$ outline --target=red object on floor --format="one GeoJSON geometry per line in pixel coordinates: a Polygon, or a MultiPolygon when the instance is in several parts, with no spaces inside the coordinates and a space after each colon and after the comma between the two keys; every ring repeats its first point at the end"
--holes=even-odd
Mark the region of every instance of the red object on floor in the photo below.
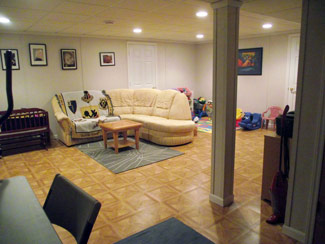
{"type": "Polygon", "coordinates": [[[280,215],[273,214],[265,221],[268,223],[274,225],[281,223],[284,223],[284,221],[283,217],[278,216],[280,215]]]}
{"type": "Polygon", "coordinates": [[[242,120],[240,119],[238,120],[236,120],[236,127],[239,127],[239,124],[238,123],[242,120]]]}

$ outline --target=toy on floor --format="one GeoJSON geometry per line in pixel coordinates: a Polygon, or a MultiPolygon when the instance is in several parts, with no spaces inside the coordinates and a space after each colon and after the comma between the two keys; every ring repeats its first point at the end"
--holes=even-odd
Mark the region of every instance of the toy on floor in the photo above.
{"type": "Polygon", "coordinates": [[[211,119],[213,110],[213,107],[212,100],[208,100],[206,104],[204,105],[203,110],[204,111],[206,112],[209,118],[210,119],[211,119]]]}
{"type": "Polygon", "coordinates": [[[265,128],[268,129],[269,120],[273,122],[273,127],[275,130],[276,126],[275,120],[280,114],[284,113],[283,112],[282,108],[275,106],[270,106],[266,111],[262,113],[262,129],[265,121],[265,128]]]}
{"type": "Polygon", "coordinates": [[[245,112],[245,113],[244,117],[243,117],[241,122],[238,123],[240,127],[241,127],[245,130],[255,130],[261,128],[261,123],[262,119],[261,114],[257,113],[253,113],[245,112]]]}
{"type": "Polygon", "coordinates": [[[188,100],[191,100],[192,92],[189,88],[185,87],[180,87],[182,88],[175,88],[175,90],[177,90],[182,93],[183,93],[187,96],[188,100]]]}
{"type": "Polygon", "coordinates": [[[243,117],[244,117],[244,113],[243,113],[242,109],[238,108],[236,110],[236,127],[239,127],[239,121],[240,123],[243,117]]]}
{"type": "Polygon", "coordinates": [[[198,99],[194,99],[194,112],[196,116],[200,119],[201,119],[201,117],[209,116],[208,115],[206,111],[205,112],[206,99],[203,97],[199,97],[198,99]]]}

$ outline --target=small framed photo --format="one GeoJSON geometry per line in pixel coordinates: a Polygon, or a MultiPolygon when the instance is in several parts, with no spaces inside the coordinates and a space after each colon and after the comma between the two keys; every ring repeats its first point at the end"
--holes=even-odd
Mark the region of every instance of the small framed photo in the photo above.
{"type": "Polygon", "coordinates": [[[76,49],[61,49],[61,60],[62,70],[76,70],[77,68],[77,62],[76,49]]]}
{"type": "Polygon", "coordinates": [[[12,70],[18,70],[20,69],[19,62],[18,50],[16,49],[1,49],[1,56],[2,70],[6,70],[6,68],[5,55],[6,51],[10,50],[12,53],[12,70]]]}
{"type": "Polygon", "coordinates": [[[30,56],[30,60],[31,66],[47,66],[47,57],[46,44],[40,44],[30,43],[29,46],[30,56]]]}
{"type": "Polygon", "coordinates": [[[115,53],[113,52],[101,52],[99,53],[100,61],[100,66],[115,66],[115,53]]]}

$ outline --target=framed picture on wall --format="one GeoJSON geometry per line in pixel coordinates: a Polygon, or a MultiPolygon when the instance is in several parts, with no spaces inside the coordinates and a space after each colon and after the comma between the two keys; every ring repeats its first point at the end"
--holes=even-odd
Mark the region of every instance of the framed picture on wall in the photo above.
{"type": "Polygon", "coordinates": [[[100,52],[99,54],[100,62],[100,66],[115,66],[115,53],[113,52],[100,52]]]}
{"type": "Polygon", "coordinates": [[[77,62],[76,49],[61,49],[61,61],[62,69],[65,70],[76,70],[77,68],[77,62]]]}
{"type": "Polygon", "coordinates": [[[29,46],[30,56],[30,60],[31,66],[47,66],[47,57],[46,44],[40,44],[30,43],[29,46]]]}
{"type": "Polygon", "coordinates": [[[6,51],[10,50],[12,53],[12,70],[18,70],[20,69],[19,62],[18,50],[16,49],[1,49],[1,56],[2,70],[6,70],[5,55],[6,51]]]}
{"type": "Polygon", "coordinates": [[[252,48],[248,49],[239,49],[238,56],[238,75],[262,75],[262,64],[263,52],[263,48],[252,48]]]}

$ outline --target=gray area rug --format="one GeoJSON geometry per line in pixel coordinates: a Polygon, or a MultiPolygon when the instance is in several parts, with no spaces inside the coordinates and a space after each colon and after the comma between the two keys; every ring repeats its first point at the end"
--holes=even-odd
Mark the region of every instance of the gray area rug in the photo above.
{"type": "MultiPolygon", "coordinates": [[[[89,156],[110,170],[115,173],[119,173],[136,168],[157,162],[184,154],[184,153],[171,149],[167,147],[157,145],[146,141],[140,140],[140,147],[139,151],[134,148],[136,146],[119,149],[119,153],[115,155],[114,149],[109,147],[106,150],[104,147],[103,141],[89,143],[75,146],[77,148],[81,151],[89,156]]],[[[133,139],[128,138],[129,141],[133,139]]]]}

